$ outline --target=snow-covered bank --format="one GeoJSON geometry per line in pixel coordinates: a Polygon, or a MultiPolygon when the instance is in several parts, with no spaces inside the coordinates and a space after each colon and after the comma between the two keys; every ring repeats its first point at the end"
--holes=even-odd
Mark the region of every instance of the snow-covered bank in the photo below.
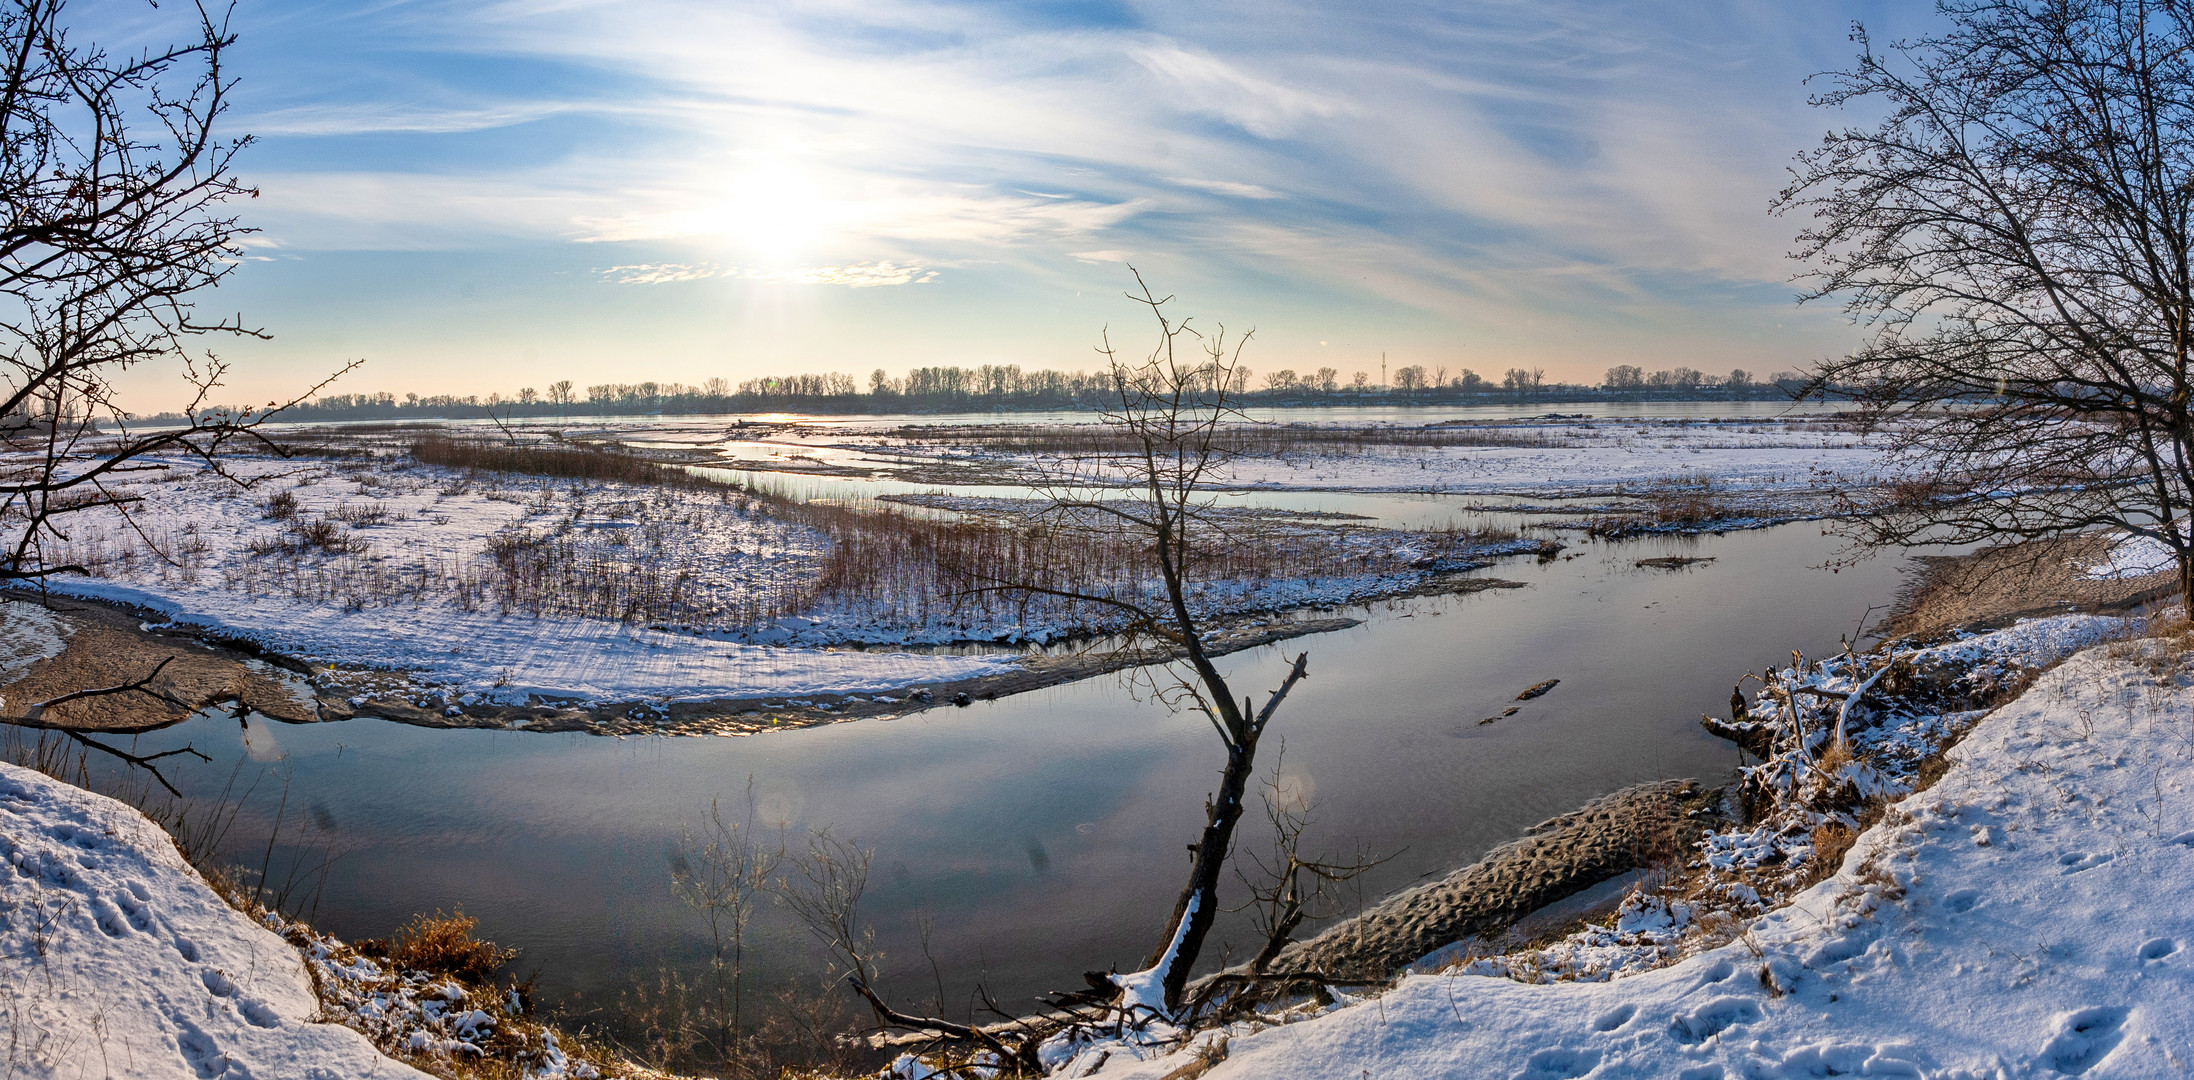
{"type": "Polygon", "coordinates": [[[0,968],[0,1075],[15,1077],[211,1077],[319,1080],[426,1075],[380,1055],[364,1036],[340,1025],[312,1022],[321,1009],[299,954],[287,941],[229,907],[181,858],[167,834],[124,804],[13,765],[0,766],[0,968]]]}
{"type": "MultiPolygon", "coordinates": [[[[2194,683],[2185,636],[2095,646],[2041,676],[2027,691],[1974,725],[1936,785],[1901,800],[1854,844],[1838,871],[1782,908],[1729,931],[1729,941],[1672,965],[1604,982],[1526,983],[1498,976],[1411,975],[1389,992],[1293,1025],[1237,1029],[1211,1077],[1650,1077],[1715,1078],[1853,1075],[1951,1077],[2179,1075],[2194,1062],[2194,770],[2194,683]]],[[[1160,1078],[1186,1059],[1116,1060],[1098,1075],[1160,1078]]],[[[2024,642],[2042,660],[2067,636],[2030,624],[2024,642]]]]}
{"type": "Polygon", "coordinates": [[[860,693],[982,675],[1007,665],[1006,657],[792,649],[570,612],[510,612],[482,593],[496,543],[560,527],[573,539],[569,559],[602,559],[604,579],[613,566],[632,566],[630,589],[670,589],[695,609],[743,610],[765,596],[795,590],[814,573],[824,540],[808,528],[770,520],[749,501],[718,493],[601,482],[588,485],[489,477],[478,483],[460,471],[405,464],[238,458],[229,468],[258,484],[249,492],[176,459],[171,474],[127,485],[167,558],[152,553],[127,522],[87,514],[56,559],[92,568],[97,577],[61,576],[48,583],[55,592],[133,605],[181,625],[316,663],[406,672],[415,683],[522,705],[530,694],[585,701],[704,700],[776,694],[860,693]],[[304,541],[307,525],[325,529],[318,545],[304,541]]]}
{"type": "MultiPolygon", "coordinates": [[[[1016,654],[938,648],[1042,645],[1117,631],[1118,610],[1037,593],[1004,599],[970,582],[999,564],[1083,567],[1053,585],[1149,592],[1157,578],[1112,537],[1054,551],[984,539],[1023,535],[1009,522],[975,538],[905,534],[918,523],[894,514],[813,511],[734,487],[620,480],[579,480],[421,464],[398,447],[372,442],[323,448],[333,458],[234,457],[224,467],[248,489],[180,458],[147,460],[171,471],[113,481],[131,509],[88,512],[46,557],[86,571],[50,579],[53,592],[129,605],[164,623],[333,669],[319,683],[329,698],[407,702],[419,709],[553,705],[584,708],[877,695],[1016,672],[1016,654]]],[[[1559,544],[1446,530],[1406,532],[1313,520],[1275,524],[1262,516],[1228,523],[1254,525],[1256,557],[1190,585],[1188,602],[1213,625],[1256,615],[1414,595],[1439,587],[1438,578],[1521,554],[1549,555],[1559,544]]]]}

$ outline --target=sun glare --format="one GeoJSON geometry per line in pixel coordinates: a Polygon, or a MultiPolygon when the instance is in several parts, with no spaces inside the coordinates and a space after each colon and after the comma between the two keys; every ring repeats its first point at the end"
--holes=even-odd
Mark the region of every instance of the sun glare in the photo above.
{"type": "Polygon", "coordinates": [[[716,231],[751,259],[772,263],[791,261],[812,254],[826,242],[841,223],[846,208],[828,195],[817,178],[786,161],[765,162],[733,176],[724,187],[716,231]]]}

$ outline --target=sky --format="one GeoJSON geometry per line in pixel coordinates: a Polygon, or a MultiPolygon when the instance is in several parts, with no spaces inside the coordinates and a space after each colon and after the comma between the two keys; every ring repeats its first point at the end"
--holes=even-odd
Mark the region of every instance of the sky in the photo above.
{"type": "MultiPolygon", "coordinates": [[[[222,343],[234,401],[287,397],[348,360],[365,360],[334,391],[487,394],[552,383],[682,381],[949,364],[1091,368],[1103,333],[1129,346],[1148,341],[1148,319],[1123,297],[1135,268],[1200,326],[1257,331],[1243,359],[1256,372],[1422,365],[1489,374],[1538,366],[1552,379],[1595,382],[1614,364],[1771,373],[1850,349],[1858,335],[1833,304],[1796,305],[1791,220],[1768,213],[1794,154],[1853,117],[1809,106],[1807,76],[1849,63],[1854,19],[1882,38],[1924,29],[1920,4],[1714,0],[1683,4],[1489,0],[1328,4],[827,0],[790,4],[679,0],[389,0],[343,3],[238,0],[229,133],[255,135],[237,170],[261,195],[236,206],[254,233],[245,262],[201,304],[267,328],[270,341],[222,343]]],[[[156,39],[176,5],[78,0],[77,33],[119,43],[156,39]]],[[[177,405],[173,372],[145,369],[128,383],[136,407],[177,405]]]]}

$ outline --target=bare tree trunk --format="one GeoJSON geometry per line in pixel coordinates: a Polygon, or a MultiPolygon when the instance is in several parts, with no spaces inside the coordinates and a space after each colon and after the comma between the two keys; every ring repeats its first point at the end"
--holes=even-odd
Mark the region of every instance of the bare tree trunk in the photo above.
{"type": "Polygon", "coordinates": [[[1241,818],[1248,782],[1254,770],[1254,744],[1246,748],[1229,752],[1217,796],[1207,803],[1207,823],[1198,842],[1190,847],[1193,857],[1191,874],[1175,906],[1169,924],[1172,930],[1146,961],[1145,968],[1155,968],[1172,956],[1172,964],[1160,976],[1168,1009],[1178,1007],[1193,961],[1197,958],[1217,913],[1217,890],[1235,830],[1241,818]]]}

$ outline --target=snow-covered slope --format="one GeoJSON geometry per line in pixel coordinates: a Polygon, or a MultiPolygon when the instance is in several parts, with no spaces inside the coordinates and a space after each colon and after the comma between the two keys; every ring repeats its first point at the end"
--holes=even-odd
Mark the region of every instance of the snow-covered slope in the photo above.
{"type": "Polygon", "coordinates": [[[0,1027],[0,1077],[200,1078],[329,1080],[426,1075],[380,1055],[361,1034],[339,1025],[310,1022],[319,1006],[298,953],[283,939],[226,905],[180,857],[166,834],[132,808],[22,768],[0,763],[0,1027]]]}
{"type": "MultiPolygon", "coordinates": [[[[1603,983],[1532,984],[1474,975],[1412,975],[1389,993],[1293,1024],[1237,1033],[1209,1079],[1314,1077],[1727,1078],[1886,1076],[1961,1078],[2078,1075],[2109,1077],[2184,1076],[2194,1065],[2194,695],[2181,640],[2100,646],[2074,657],[1975,728],[1951,755],[1956,764],[1934,787],[1906,799],[1853,847],[1840,872],[1721,946],[1669,967],[1603,983]]],[[[1103,1077],[1162,1077],[1188,1059],[1113,1061],[1103,1077]]]]}

